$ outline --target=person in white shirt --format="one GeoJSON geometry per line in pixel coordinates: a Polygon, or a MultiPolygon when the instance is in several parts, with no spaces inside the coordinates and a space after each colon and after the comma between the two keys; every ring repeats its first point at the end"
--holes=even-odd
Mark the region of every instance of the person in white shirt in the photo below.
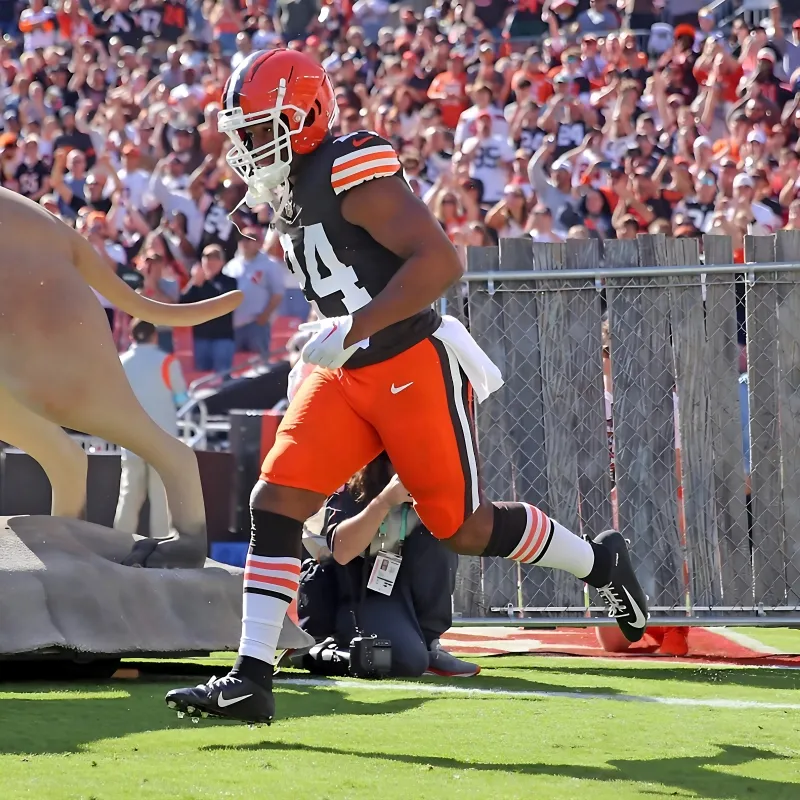
{"type": "Polygon", "coordinates": [[[460,151],[469,164],[469,177],[481,181],[484,188],[481,204],[495,204],[500,200],[509,178],[511,165],[514,159],[514,151],[505,136],[494,132],[494,122],[490,111],[483,110],[476,119],[476,135],[466,140],[460,151]]]}
{"type": "Polygon", "coordinates": [[[432,184],[421,177],[422,167],[422,160],[421,155],[418,150],[410,148],[401,155],[400,160],[403,167],[403,177],[418,197],[423,198],[431,188],[432,184]]]}
{"type": "Polygon", "coordinates": [[[206,95],[206,91],[202,84],[197,80],[197,72],[195,67],[189,65],[193,63],[192,56],[185,54],[181,57],[181,66],[183,67],[181,83],[171,90],[170,95],[170,101],[173,103],[179,103],[188,98],[192,98],[198,104],[202,102],[206,95]]]}
{"type": "MultiPolygon", "coordinates": [[[[188,400],[185,380],[180,363],[175,356],[166,354],[158,348],[156,329],[151,323],[132,319],[131,327],[132,345],[120,358],[125,373],[138,401],[151,418],[163,429],[173,436],[178,436],[177,409],[188,400]]],[[[122,449],[120,491],[113,528],[131,534],[136,533],[141,509],[145,499],[149,499],[149,536],[154,537],[166,536],[169,530],[170,520],[164,486],[157,472],[141,458],[128,450],[122,449]]]]}
{"type": "Polygon", "coordinates": [[[534,242],[549,243],[562,243],[564,240],[553,231],[553,220],[551,210],[542,204],[538,204],[532,211],[528,224],[529,229],[528,234],[534,242]]]}
{"type": "Polygon", "coordinates": [[[185,176],[185,170],[175,153],[158,163],[150,178],[149,184],[144,196],[145,210],[151,210],[161,206],[166,217],[178,212],[186,216],[186,239],[195,247],[199,246],[203,234],[204,218],[197,205],[188,192],[180,188],[180,177],[175,177],[175,171],[185,176]],[[169,166],[169,172],[165,169],[169,166]]]}
{"type": "Polygon", "coordinates": [[[492,104],[493,94],[491,87],[484,83],[477,83],[471,92],[474,105],[462,112],[459,118],[454,137],[455,146],[460,147],[467,139],[476,135],[477,131],[477,118],[485,112],[488,112],[492,121],[492,130],[494,134],[507,138],[509,134],[509,123],[503,110],[496,107],[492,104]]]}
{"type": "Polygon", "coordinates": [[[30,7],[22,10],[19,21],[19,29],[24,35],[24,49],[27,54],[39,49],[44,50],[54,46],[56,41],[57,21],[56,14],[53,8],[45,5],[44,0],[30,0],[30,7]]]}
{"type": "Polygon", "coordinates": [[[249,56],[253,51],[253,42],[250,34],[246,31],[242,31],[236,35],[236,51],[231,58],[231,69],[235,70],[243,60],[249,56]]]}
{"type": "Polygon", "coordinates": [[[733,220],[738,211],[744,210],[749,218],[748,233],[752,235],[771,235],[781,228],[782,221],[768,206],[755,200],[755,184],[751,176],[745,173],[741,173],[734,178],[733,185],[733,205],[728,211],[728,218],[733,220]]]}
{"type": "MultiPolygon", "coordinates": [[[[150,173],[140,167],[141,150],[130,143],[123,146],[122,151],[123,166],[117,173],[126,195],[128,203],[139,211],[146,210],[145,196],[150,180],[150,173]]],[[[110,178],[106,187],[109,192],[113,189],[113,182],[110,178]]]]}

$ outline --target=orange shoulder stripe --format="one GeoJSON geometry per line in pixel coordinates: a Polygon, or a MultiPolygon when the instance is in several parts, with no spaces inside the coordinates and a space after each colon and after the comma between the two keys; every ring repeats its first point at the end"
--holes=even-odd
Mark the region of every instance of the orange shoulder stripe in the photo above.
{"type": "Polygon", "coordinates": [[[347,170],[370,162],[379,161],[394,161],[399,165],[399,160],[395,151],[389,146],[378,148],[371,148],[370,151],[363,154],[355,153],[334,162],[332,169],[332,176],[335,177],[347,170]]]}
{"type": "Polygon", "coordinates": [[[353,187],[361,183],[375,178],[384,177],[390,177],[396,174],[400,166],[398,161],[398,165],[385,165],[381,166],[366,164],[364,168],[348,176],[332,181],[332,186],[337,194],[345,190],[353,187]]]}

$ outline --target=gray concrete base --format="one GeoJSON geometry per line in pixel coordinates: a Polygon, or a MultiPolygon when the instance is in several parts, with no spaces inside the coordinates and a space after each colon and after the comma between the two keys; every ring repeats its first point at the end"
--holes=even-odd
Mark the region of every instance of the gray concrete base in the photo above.
{"type": "MultiPolygon", "coordinates": [[[[43,516],[0,517],[0,656],[31,654],[57,648],[84,654],[108,655],[169,654],[237,649],[240,636],[243,570],[207,559],[203,569],[146,569],[121,566],[121,561],[129,554],[133,540],[140,538],[95,524],[72,519],[43,516]]],[[[279,642],[279,649],[307,647],[314,641],[287,618],[279,642]]]]}

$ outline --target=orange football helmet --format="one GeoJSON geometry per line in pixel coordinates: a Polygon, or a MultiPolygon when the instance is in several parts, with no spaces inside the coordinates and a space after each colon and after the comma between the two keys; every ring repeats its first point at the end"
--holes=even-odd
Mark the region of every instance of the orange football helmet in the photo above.
{"type": "Polygon", "coordinates": [[[218,129],[228,135],[234,145],[226,156],[227,162],[248,186],[247,204],[252,206],[267,202],[275,207],[285,199],[291,162],[294,154],[303,155],[310,153],[320,145],[336,121],[337,107],[331,82],[325,70],[311,58],[300,52],[284,49],[255,52],[243,60],[230,76],[223,90],[223,108],[218,117],[218,129]],[[267,143],[256,147],[247,128],[266,123],[272,125],[272,135],[267,143]]]}

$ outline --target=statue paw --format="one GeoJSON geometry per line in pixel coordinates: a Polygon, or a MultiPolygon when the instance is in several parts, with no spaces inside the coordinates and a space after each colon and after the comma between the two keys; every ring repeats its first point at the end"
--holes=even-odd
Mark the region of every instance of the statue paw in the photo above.
{"type": "Polygon", "coordinates": [[[206,558],[205,540],[197,541],[197,537],[180,536],[176,534],[169,537],[157,539],[147,538],[140,539],[135,542],[129,554],[122,562],[124,566],[167,569],[176,568],[202,568],[206,558]]]}

